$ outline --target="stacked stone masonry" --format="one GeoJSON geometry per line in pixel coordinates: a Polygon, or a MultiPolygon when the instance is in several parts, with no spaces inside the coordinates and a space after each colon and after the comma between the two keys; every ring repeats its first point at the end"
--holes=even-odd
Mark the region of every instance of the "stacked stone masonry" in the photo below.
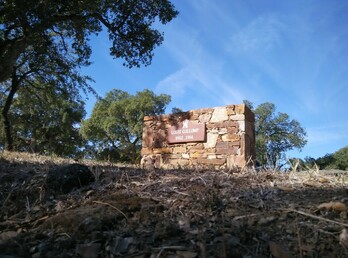
{"type": "Polygon", "coordinates": [[[240,105],[230,105],[222,107],[208,108],[200,109],[176,114],[155,116],[146,116],[144,119],[144,124],[142,140],[142,166],[146,168],[210,168],[221,169],[237,167],[244,167],[252,164],[255,156],[255,148],[254,115],[250,109],[242,104],[240,105]],[[201,137],[196,139],[194,133],[201,137]],[[184,128],[193,128],[191,129],[182,129],[184,128]]]}

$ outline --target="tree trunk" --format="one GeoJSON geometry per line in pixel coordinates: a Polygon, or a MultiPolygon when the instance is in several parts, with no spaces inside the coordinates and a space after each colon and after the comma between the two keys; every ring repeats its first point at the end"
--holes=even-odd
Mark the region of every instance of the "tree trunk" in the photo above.
{"type": "Polygon", "coordinates": [[[15,66],[18,58],[20,54],[24,52],[26,45],[26,41],[25,37],[21,37],[16,39],[10,40],[6,40],[0,44],[0,82],[4,82],[9,79],[10,79],[15,69],[15,66]]]}
{"type": "Polygon", "coordinates": [[[13,102],[14,96],[16,93],[19,87],[19,83],[15,75],[13,76],[12,77],[12,82],[10,91],[6,99],[6,101],[1,113],[5,132],[5,149],[9,151],[13,151],[13,141],[12,128],[10,120],[8,114],[9,116],[9,111],[13,102]]]}

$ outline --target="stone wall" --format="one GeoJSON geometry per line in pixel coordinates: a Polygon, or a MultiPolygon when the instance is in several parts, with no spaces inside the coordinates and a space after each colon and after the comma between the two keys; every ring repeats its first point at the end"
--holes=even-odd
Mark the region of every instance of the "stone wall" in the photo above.
{"type": "Polygon", "coordinates": [[[142,145],[142,166],[146,168],[212,168],[219,169],[237,167],[243,167],[252,163],[255,156],[255,148],[254,115],[249,108],[242,104],[240,105],[230,105],[222,107],[206,108],[175,114],[155,116],[145,116],[144,123],[142,145]]]}

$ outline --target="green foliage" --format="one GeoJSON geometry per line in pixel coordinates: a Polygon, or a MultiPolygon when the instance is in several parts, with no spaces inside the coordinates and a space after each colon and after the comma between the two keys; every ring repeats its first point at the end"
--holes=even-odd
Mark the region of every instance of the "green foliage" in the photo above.
{"type": "Polygon", "coordinates": [[[345,147],[340,149],[334,153],[332,154],[326,154],[326,155],[315,160],[316,164],[318,165],[320,169],[333,169],[348,170],[348,146],[345,147]]]}
{"type": "Polygon", "coordinates": [[[151,90],[145,90],[132,95],[126,92],[115,89],[106,94],[105,98],[98,100],[93,109],[91,117],[82,123],[81,132],[85,139],[91,142],[96,153],[93,155],[97,158],[110,160],[110,156],[117,159],[135,162],[139,156],[140,145],[142,136],[143,120],[145,115],[158,115],[164,113],[165,108],[171,99],[169,95],[162,94],[157,96],[151,90]]]}
{"type": "Polygon", "coordinates": [[[28,0],[8,0],[0,2],[0,89],[4,96],[1,106],[1,119],[6,148],[11,151],[14,147],[13,130],[9,115],[15,96],[24,87],[31,88],[32,92],[37,92],[41,90],[37,82],[41,84],[50,85],[57,91],[62,90],[73,93],[81,89],[85,92],[94,90],[87,84],[91,79],[79,73],[79,69],[90,64],[89,60],[91,53],[89,39],[92,34],[97,34],[106,28],[111,42],[110,54],[116,58],[123,58],[128,67],[138,66],[142,64],[149,65],[153,55],[153,49],[162,43],[164,37],[158,30],[151,28],[156,20],[164,24],[176,17],[177,12],[168,0],[143,1],[139,0],[130,1],[88,0],[75,1],[49,0],[44,1],[28,0]]]}
{"type": "Polygon", "coordinates": [[[348,146],[345,147],[337,151],[333,154],[335,160],[335,164],[338,169],[344,170],[348,170],[348,146]]]}
{"type": "Polygon", "coordinates": [[[173,107],[171,113],[173,114],[177,114],[185,112],[180,108],[176,107],[173,107]]]}
{"type": "MultiPolygon", "coordinates": [[[[301,149],[306,143],[306,133],[298,121],[290,119],[287,113],[276,113],[276,109],[274,104],[266,102],[261,104],[252,111],[255,113],[255,124],[256,146],[256,157],[262,166],[273,167],[281,166],[280,162],[284,160],[285,156],[285,152],[295,148],[301,149]]],[[[248,101],[243,101],[247,106],[252,108],[253,104],[248,101]]]]}
{"type": "Polygon", "coordinates": [[[102,31],[103,27],[107,29],[111,43],[110,54],[116,58],[123,58],[129,67],[150,63],[153,55],[152,50],[163,41],[163,35],[157,30],[152,28],[153,22],[158,21],[164,24],[172,20],[178,14],[173,5],[167,0],[154,0],[150,1],[134,0],[130,1],[122,0],[118,1],[104,0],[84,0],[74,1],[52,0],[39,1],[35,0],[7,0],[0,3],[0,83],[9,79],[21,55],[29,49],[40,55],[47,55],[51,46],[57,46],[62,53],[70,48],[77,57],[77,62],[87,64],[91,51],[88,41],[92,34],[97,34],[102,31]]]}
{"type": "MultiPolygon", "coordinates": [[[[22,151],[63,156],[75,157],[83,146],[83,140],[79,133],[78,127],[85,114],[83,101],[79,97],[79,95],[75,95],[70,92],[58,92],[49,85],[41,85],[40,91],[34,92],[28,90],[24,87],[15,97],[9,116],[11,120],[14,133],[13,138],[14,151],[22,151]]],[[[3,133],[0,137],[2,143],[5,141],[3,133]]]]}

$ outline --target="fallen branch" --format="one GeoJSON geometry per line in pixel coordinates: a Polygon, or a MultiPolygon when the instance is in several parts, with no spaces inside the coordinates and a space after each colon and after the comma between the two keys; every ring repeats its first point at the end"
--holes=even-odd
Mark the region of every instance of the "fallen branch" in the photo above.
{"type": "Polygon", "coordinates": [[[348,227],[348,224],[343,223],[336,221],[325,218],[324,218],[310,214],[305,212],[292,209],[279,209],[281,210],[290,212],[294,212],[308,217],[324,221],[331,223],[332,223],[346,227],[348,227]]]}

